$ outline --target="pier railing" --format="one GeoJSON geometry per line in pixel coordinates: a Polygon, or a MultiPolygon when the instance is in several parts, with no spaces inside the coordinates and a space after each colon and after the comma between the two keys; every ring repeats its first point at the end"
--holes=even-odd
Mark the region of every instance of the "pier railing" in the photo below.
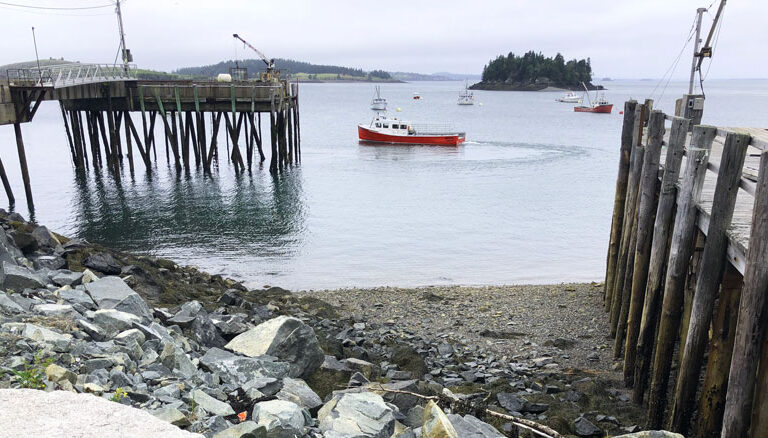
{"type": "Polygon", "coordinates": [[[135,65],[109,64],[88,64],[73,63],[67,64],[47,66],[39,68],[10,69],[5,71],[9,86],[28,86],[60,88],[70,86],[101,82],[120,81],[136,79],[136,69],[135,65]]]}
{"type": "Polygon", "coordinates": [[[649,429],[667,428],[688,436],[758,437],[768,435],[768,349],[766,300],[768,291],[768,136],[764,130],[691,126],[691,120],[651,110],[652,102],[628,101],[625,108],[605,285],[605,305],[610,314],[615,359],[623,358],[623,372],[626,385],[633,388],[633,399],[638,405],[647,399],[649,429]],[[674,390],[667,391],[672,378],[674,390]]]}

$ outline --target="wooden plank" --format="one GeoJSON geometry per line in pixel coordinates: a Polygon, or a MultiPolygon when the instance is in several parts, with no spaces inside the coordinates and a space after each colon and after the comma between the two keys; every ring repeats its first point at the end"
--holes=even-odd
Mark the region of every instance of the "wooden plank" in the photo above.
{"type": "Polygon", "coordinates": [[[726,229],[731,223],[747,147],[750,139],[749,135],[731,133],[727,136],[713,200],[713,209],[699,272],[697,278],[689,327],[684,349],[682,354],[670,423],[670,429],[686,435],[695,404],[694,399],[699,381],[701,365],[708,337],[708,333],[715,301],[725,266],[727,240],[726,229]]]}
{"type": "Polygon", "coordinates": [[[689,129],[689,120],[681,118],[673,118],[670,130],[670,135],[666,155],[666,159],[654,226],[647,284],[636,348],[636,355],[633,390],[633,399],[637,404],[641,404],[647,387],[652,352],[659,318],[664,273],[667,257],[667,251],[673,223],[678,181],[685,143],[689,129]]]}
{"type": "Polygon", "coordinates": [[[710,149],[717,129],[710,126],[695,126],[691,138],[687,163],[678,197],[678,205],[675,220],[663,297],[661,318],[658,333],[652,371],[651,385],[649,389],[648,424],[649,429],[660,429],[662,422],[667,399],[667,387],[671,365],[671,360],[680,323],[680,315],[683,297],[683,289],[689,261],[692,253],[696,227],[697,202],[700,196],[710,149]]]}
{"type": "MultiPolygon", "coordinates": [[[[765,338],[766,324],[766,290],[768,290],[768,151],[761,153],[761,160],[752,223],[744,282],[735,337],[722,430],[722,438],[746,437],[750,424],[757,368],[765,338]]],[[[758,437],[765,430],[753,431],[753,436],[758,437]]]]}

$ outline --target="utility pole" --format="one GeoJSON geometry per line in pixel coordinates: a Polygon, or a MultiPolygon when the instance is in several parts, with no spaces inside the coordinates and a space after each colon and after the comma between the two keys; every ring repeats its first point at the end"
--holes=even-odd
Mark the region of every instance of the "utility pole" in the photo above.
{"type": "Polygon", "coordinates": [[[708,10],[705,8],[697,8],[696,33],[694,45],[694,50],[691,70],[690,77],[688,94],[691,95],[693,94],[695,73],[697,69],[697,61],[700,56],[699,51],[699,46],[701,42],[700,33],[701,35],[701,25],[703,13],[708,10]]]}
{"type": "Polygon", "coordinates": [[[124,70],[127,74],[129,67],[129,63],[133,61],[132,56],[130,52],[126,47],[124,30],[121,12],[120,0],[116,0],[116,12],[118,20],[119,31],[120,35],[121,46],[121,50],[124,67],[124,70]]]}

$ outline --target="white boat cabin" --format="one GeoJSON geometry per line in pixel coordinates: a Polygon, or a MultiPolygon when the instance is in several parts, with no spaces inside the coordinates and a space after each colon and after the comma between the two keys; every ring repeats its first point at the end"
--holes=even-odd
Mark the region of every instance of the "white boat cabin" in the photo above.
{"type": "Polygon", "coordinates": [[[415,129],[411,126],[410,122],[396,119],[398,118],[379,117],[375,117],[371,124],[371,128],[379,132],[394,135],[404,135],[415,134],[415,129]]]}

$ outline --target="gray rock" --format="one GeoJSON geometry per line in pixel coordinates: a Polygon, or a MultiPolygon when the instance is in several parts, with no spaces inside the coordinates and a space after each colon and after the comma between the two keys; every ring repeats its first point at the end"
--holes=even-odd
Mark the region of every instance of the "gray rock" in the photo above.
{"type": "Polygon", "coordinates": [[[265,355],[272,355],[290,364],[290,376],[306,378],[316,371],[324,361],[324,355],[313,330],[297,318],[281,316],[267,321],[248,331],[236,337],[225,346],[227,349],[238,352],[250,357],[265,355]]]}
{"type": "Polygon", "coordinates": [[[418,380],[406,380],[387,383],[382,385],[385,389],[394,391],[396,392],[384,392],[382,395],[385,401],[394,405],[402,412],[407,412],[419,403],[420,399],[412,395],[401,393],[397,391],[403,391],[417,393],[419,392],[418,384],[418,380]]]}
{"type": "Polygon", "coordinates": [[[166,342],[159,358],[162,364],[171,370],[177,371],[184,377],[189,378],[196,374],[197,370],[196,366],[192,362],[182,349],[171,342],[166,342]]]}
{"type": "Polygon", "coordinates": [[[169,318],[167,322],[170,324],[176,324],[184,328],[190,325],[191,323],[200,312],[206,312],[201,304],[196,300],[194,300],[183,304],[178,312],[173,317],[169,318]]]}
{"type": "Polygon", "coordinates": [[[252,417],[257,424],[266,428],[268,438],[286,438],[303,437],[306,419],[304,414],[299,406],[289,401],[279,400],[272,400],[258,403],[253,407],[252,417]]]}
{"type": "Polygon", "coordinates": [[[80,305],[87,309],[92,310],[96,308],[95,304],[91,298],[84,290],[74,289],[63,287],[56,291],[56,292],[61,300],[69,304],[76,305],[80,305]]]}
{"type": "Polygon", "coordinates": [[[55,284],[59,286],[75,286],[80,284],[83,276],[83,272],[74,272],[67,270],[62,269],[57,271],[58,272],[51,277],[51,281],[55,284]]]}
{"type": "Polygon", "coordinates": [[[0,292],[0,312],[11,314],[23,313],[26,310],[10,298],[6,294],[5,292],[0,292]]]}
{"type": "Polygon", "coordinates": [[[32,259],[34,269],[38,270],[45,269],[56,270],[60,269],[66,265],[66,261],[62,257],[55,255],[43,255],[35,257],[32,259]]]}
{"type": "Polygon", "coordinates": [[[241,314],[227,315],[212,314],[208,316],[222,335],[226,335],[228,336],[241,334],[248,330],[249,327],[246,323],[246,315],[241,314]]]}
{"type": "Polygon", "coordinates": [[[473,416],[469,415],[462,416],[453,414],[446,415],[454,427],[460,438],[503,438],[506,437],[491,425],[480,420],[473,416]]]}
{"type": "Polygon", "coordinates": [[[276,395],[282,388],[282,381],[274,378],[264,377],[258,377],[252,379],[240,386],[240,387],[245,394],[246,398],[252,402],[262,401],[266,398],[276,395]]]}
{"type": "Polygon", "coordinates": [[[263,426],[259,426],[255,421],[245,421],[215,434],[212,438],[267,438],[267,429],[263,426]]]}
{"type": "Polygon", "coordinates": [[[84,266],[103,273],[107,275],[116,275],[121,273],[121,264],[111,255],[107,253],[93,253],[83,262],[84,266]]]}
{"type": "Polygon", "coordinates": [[[144,334],[139,330],[134,328],[121,332],[114,337],[114,341],[121,344],[126,345],[132,342],[136,342],[137,344],[141,345],[145,342],[146,338],[144,334]]]}
{"type": "Polygon", "coordinates": [[[107,333],[105,329],[84,319],[79,319],[75,321],[79,327],[93,339],[96,341],[103,341],[107,337],[106,335],[107,333]]]}
{"type": "Polygon", "coordinates": [[[497,399],[500,405],[505,409],[510,412],[515,412],[522,413],[527,402],[525,400],[510,393],[497,393],[497,399]]]}
{"type": "Polygon", "coordinates": [[[72,305],[66,304],[49,304],[39,304],[32,307],[34,312],[47,317],[63,317],[74,318],[81,315],[74,309],[72,305]]]}
{"type": "Polygon", "coordinates": [[[193,339],[199,344],[208,348],[216,347],[220,348],[225,346],[227,342],[219,333],[216,327],[207,314],[203,311],[198,314],[191,323],[190,329],[193,339]]]}
{"type": "Polygon", "coordinates": [[[364,375],[359,372],[355,372],[350,378],[349,383],[348,381],[347,387],[353,388],[354,387],[361,387],[366,385],[370,383],[370,380],[365,377],[364,375]]]}
{"type": "Polygon", "coordinates": [[[0,229],[0,263],[7,262],[14,265],[17,264],[16,259],[23,256],[22,252],[15,246],[12,240],[4,229],[0,229]]]}
{"type": "Polygon", "coordinates": [[[191,392],[191,396],[197,405],[204,409],[205,411],[215,415],[224,416],[234,415],[235,413],[231,406],[229,404],[216,399],[200,389],[196,389],[191,392]]]}
{"type": "Polygon", "coordinates": [[[172,424],[178,427],[186,427],[190,425],[190,421],[182,412],[177,409],[173,407],[164,407],[152,412],[154,416],[162,420],[172,424]]]}
{"type": "Polygon", "coordinates": [[[596,436],[601,436],[604,434],[603,430],[599,428],[585,418],[580,416],[574,422],[574,428],[577,435],[585,437],[596,436]]]}
{"type": "MultiPolygon", "coordinates": [[[[113,362],[109,359],[105,358],[93,358],[95,359],[90,359],[85,362],[86,370],[87,373],[90,374],[103,369],[105,370],[110,368],[113,366],[113,362]]],[[[108,377],[100,379],[100,382],[105,382],[108,378],[108,377]]]]}
{"type": "Polygon", "coordinates": [[[319,410],[317,418],[320,430],[327,436],[331,436],[327,433],[333,432],[339,437],[365,437],[388,438],[394,433],[395,421],[394,412],[379,395],[369,392],[359,393],[338,393],[319,410]]]}
{"type": "Polygon", "coordinates": [[[173,383],[159,388],[153,391],[153,395],[158,398],[165,397],[174,398],[172,399],[177,399],[181,396],[181,391],[180,384],[176,383],[173,383]]]}
{"type": "Polygon", "coordinates": [[[282,400],[290,401],[305,409],[311,411],[323,404],[322,400],[320,398],[303,380],[287,377],[283,379],[283,385],[281,389],[276,395],[277,399],[282,400]]]}
{"type": "Polygon", "coordinates": [[[149,308],[142,298],[125,283],[121,278],[113,276],[108,276],[86,284],[86,290],[96,304],[101,309],[113,309],[133,314],[140,317],[144,323],[152,321],[152,314],[149,308]]]}
{"type": "Polygon", "coordinates": [[[68,350],[72,337],[71,335],[58,333],[46,328],[30,323],[6,323],[2,325],[2,329],[35,341],[47,343],[52,345],[56,351],[62,352],[68,350]]]}
{"type": "Polygon", "coordinates": [[[104,309],[93,312],[92,319],[93,323],[104,330],[106,336],[111,338],[121,332],[129,329],[136,323],[141,322],[141,318],[131,313],[124,312],[114,309],[104,309]]]}
{"type": "Polygon", "coordinates": [[[3,276],[3,281],[2,286],[5,290],[9,289],[20,292],[27,288],[32,289],[38,289],[46,287],[43,279],[39,276],[25,267],[3,262],[2,266],[3,276]]]}
{"type": "Polygon", "coordinates": [[[37,242],[39,248],[46,249],[53,249],[61,245],[56,237],[44,226],[38,226],[31,233],[37,242]]]}
{"type": "Polygon", "coordinates": [[[205,353],[200,359],[201,365],[210,371],[219,373],[224,381],[238,385],[242,385],[255,378],[268,377],[280,379],[288,375],[290,368],[289,364],[277,361],[271,356],[249,357],[240,356],[230,352],[216,348],[212,348],[205,353]]]}
{"type": "Polygon", "coordinates": [[[644,431],[617,436],[614,438],[685,438],[683,435],[667,431],[659,430],[661,431],[644,431]]]}

